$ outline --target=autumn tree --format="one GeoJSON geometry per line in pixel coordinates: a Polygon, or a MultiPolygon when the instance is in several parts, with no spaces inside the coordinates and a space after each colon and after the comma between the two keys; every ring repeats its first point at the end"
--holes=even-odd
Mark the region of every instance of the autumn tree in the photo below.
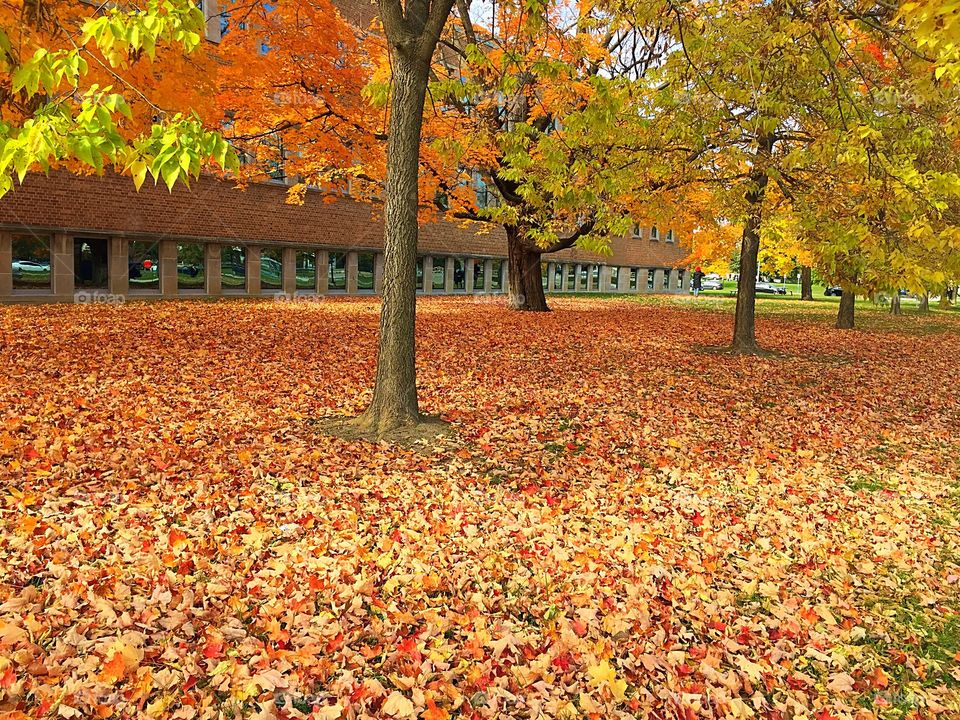
{"type": "Polygon", "coordinates": [[[666,17],[661,4],[633,2],[629,19],[614,3],[579,3],[562,1],[547,2],[543,17],[531,23],[529,9],[521,3],[500,3],[487,23],[474,22],[462,1],[457,23],[451,24],[442,41],[446,51],[435,64],[431,93],[438,101],[429,111],[425,130],[430,142],[424,158],[427,193],[446,216],[503,228],[508,249],[508,303],[515,310],[547,311],[541,278],[541,256],[575,246],[596,252],[609,252],[610,237],[627,233],[634,224],[631,213],[638,205],[632,191],[667,159],[649,146],[650,136],[644,130],[640,90],[644,75],[667,51],[666,17]]]}
{"type": "MultiPolygon", "coordinates": [[[[881,183],[889,182],[887,199],[920,225],[924,221],[906,197],[917,190],[914,183],[928,127],[922,123],[902,121],[903,115],[920,116],[928,109],[929,87],[912,80],[923,75],[915,53],[904,41],[892,13],[823,1],[799,2],[740,2],[732,13],[730,2],[712,2],[676,7],[677,35],[682,51],[670,56],[662,77],[669,87],[658,115],[675,119],[669,129],[709,148],[698,168],[708,175],[722,174],[734,183],[717,212],[742,228],[740,256],[741,265],[734,330],[733,350],[756,353],[755,318],[755,282],[763,224],[777,204],[785,201],[799,218],[804,235],[839,249],[835,256],[857,257],[854,245],[871,233],[869,225],[881,219],[877,193],[881,183]],[[919,90],[908,103],[904,89],[919,90]]],[[[855,272],[834,262],[831,269],[844,285],[839,326],[852,325],[853,294],[859,289],[855,272]]]]}
{"type": "Polygon", "coordinates": [[[234,153],[218,133],[204,125],[189,105],[203,94],[191,96],[183,90],[185,78],[200,74],[185,56],[193,52],[194,62],[203,64],[203,53],[198,51],[206,20],[195,4],[184,0],[149,0],[141,9],[95,8],[72,2],[16,2],[3,4],[0,11],[0,195],[10,190],[14,176],[22,182],[28,171],[61,165],[100,173],[109,166],[130,174],[138,188],[148,174],[170,186],[197,174],[212,160],[224,168],[234,167],[234,153]]]}

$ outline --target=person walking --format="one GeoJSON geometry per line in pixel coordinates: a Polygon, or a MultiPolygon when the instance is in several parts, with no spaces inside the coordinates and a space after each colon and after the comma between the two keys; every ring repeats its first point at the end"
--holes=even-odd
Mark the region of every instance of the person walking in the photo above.
{"type": "Polygon", "coordinates": [[[694,296],[697,297],[702,289],[702,282],[705,275],[702,271],[701,267],[698,266],[693,274],[692,281],[692,287],[694,296]]]}

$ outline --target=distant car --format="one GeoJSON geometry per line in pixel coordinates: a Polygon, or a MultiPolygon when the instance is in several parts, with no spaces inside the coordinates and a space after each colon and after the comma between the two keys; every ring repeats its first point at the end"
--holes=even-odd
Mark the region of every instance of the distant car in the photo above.
{"type": "MultiPolygon", "coordinates": [[[[722,282],[718,279],[706,279],[706,278],[701,281],[701,291],[714,290],[722,290],[724,286],[722,282]]],[[[692,286],[690,292],[694,292],[692,286]]]]}
{"type": "Polygon", "coordinates": [[[198,276],[202,269],[194,265],[180,264],[177,269],[178,273],[186,275],[190,277],[194,277],[198,276]]]}
{"type": "Polygon", "coordinates": [[[786,295],[786,287],[778,286],[765,282],[759,282],[755,284],[757,293],[769,294],[786,295]]]}
{"type": "Polygon", "coordinates": [[[27,260],[14,260],[12,263],[12,273],[14,278],[18,280],[22,278],[24,273],[34,274],[47,273],[51,270],[49,263],[44,263],[27,260]]]}
{"type": "Polygon", "coordinates": [[[834,296],[838,297],[842,296],[842,288],[838,286],[830,286],[824,289],[824,295],[829,297],[834,296]]]}

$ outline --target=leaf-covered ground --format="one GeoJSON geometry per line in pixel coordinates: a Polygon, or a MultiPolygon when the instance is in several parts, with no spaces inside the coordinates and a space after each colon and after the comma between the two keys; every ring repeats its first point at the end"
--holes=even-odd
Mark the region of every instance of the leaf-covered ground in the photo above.
{"type": "Polygon", "coordinates": [[[547,316],[521,315],[463,298],[421,302],[419,336],[422,407],[453,422],[458,434],[418,450],[331,439],[316,432],[315,418],[360,411],[369,396],[378,316],[374,301],[169,303],[0,309],[0,717],[46,717],[585,718],[960,718],[960,317],[941,312],[928,319],[867,316],[865,332],[835,332],[827,309],[782,303],[759,323],[761,342],[785,355],[764,360],[702,351],[729,338],[728,304],[563,299],[547,316]]]}

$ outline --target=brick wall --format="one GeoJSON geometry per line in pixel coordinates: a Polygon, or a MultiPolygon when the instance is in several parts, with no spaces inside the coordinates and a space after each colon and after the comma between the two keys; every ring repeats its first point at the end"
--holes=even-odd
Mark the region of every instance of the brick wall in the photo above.
{"type": "MultiPolygon", "coordinates": [[[[64,232],[75,236],[84,234],[159,239],[168,238],[225,243],[298,244],[336,249],[381,250],[383,229],[379,206],[309,191],[302,206],[285,204],[287,187],[279,184],[254,184],[243,190],[207,175],[194,182],[190,190],[178,184],[172,192],[147,182],[138,193],[129,178],[110,173],[101,177],[73,175],[65,171],[52,171],[49,175],[31,174],[0,201],[0,227],[13,231],[64,232]]],[[[506,239],[499,228],[448,222],[427,223],[421,230],[421,254],[506,257],[506,239]]],[[[598,262],[614,265],[671,266],[681,261],[685,253],[674,244],[651,241],[645,237],[615,239],[611,257],[571,250],[549,256],[544,260],[598,262]]]]}

